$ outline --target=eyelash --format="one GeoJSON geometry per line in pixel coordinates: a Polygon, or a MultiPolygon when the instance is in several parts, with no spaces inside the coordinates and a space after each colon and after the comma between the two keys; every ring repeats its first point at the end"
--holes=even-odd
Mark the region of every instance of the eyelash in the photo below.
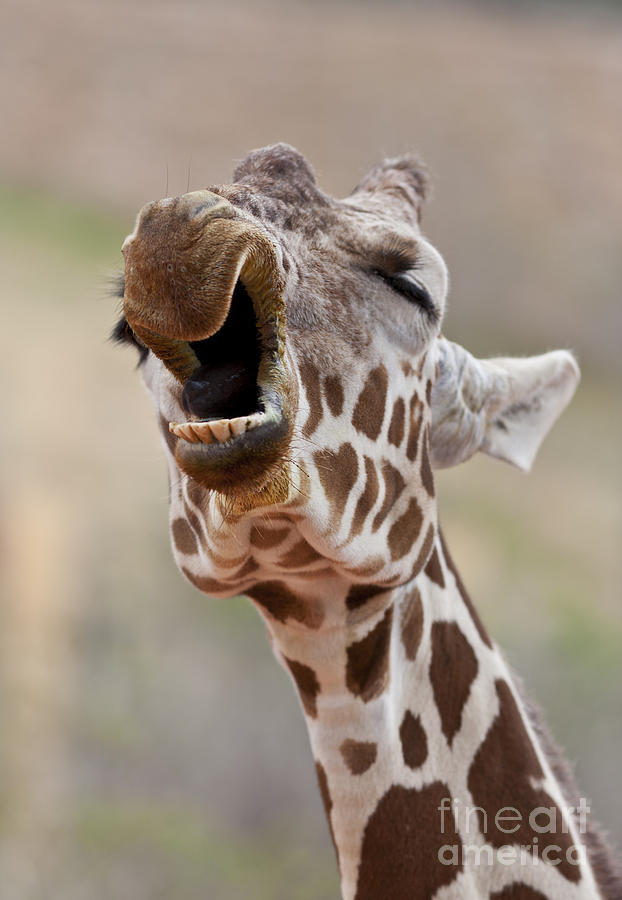
{"type": "Polygon", "coordinates": [[[376,274],[397,293],[404,297],[410,302],[416,305],[433,320],[438,319],[438,311],[427,290],[415,282],[403,275],[391,275],[377,270],[376,274]]]}
{"type": "Polygon", "coordinates": [[[136,336],[129,325],[125,317],[121,317],[112,331],[111,338],[115,343],[125,343],[133,345],[138,349],[140,354],[139,365],[145,361],[149,353],[149,349],[141,343],[136,336]]]}

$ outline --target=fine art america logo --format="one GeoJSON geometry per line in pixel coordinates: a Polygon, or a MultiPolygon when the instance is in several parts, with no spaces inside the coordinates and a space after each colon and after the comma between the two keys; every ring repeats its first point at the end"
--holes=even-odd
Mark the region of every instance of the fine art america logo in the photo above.
{"type": "Polygon", "coordinates": [[[439,848],[438,859],[445,866],[479,865],[532,866],[542,861],[553,866],[569,864],[578,866],[586,856],[585,846],[573,840],[568,822],[573,821],[576,833],[583,834],[587,832],[590,809],[585,798],[581,798],[577,806],[538,806],[526,812],[511,806],[500,807],[493,816],[481,807],[466,805],[456,798],[445,797],[438,808],[442,834],[449,833],[455,837],[455,824],[459,824],[461,834],[474,837],[485,834],[490,840],[477,843],[447,843],[439,848]],[[533,835],[529,843],[517,840],[519,831],[524,835],[527,828],[533,835]],[[562,835],[571,836],[561,840],[562,835]]]}

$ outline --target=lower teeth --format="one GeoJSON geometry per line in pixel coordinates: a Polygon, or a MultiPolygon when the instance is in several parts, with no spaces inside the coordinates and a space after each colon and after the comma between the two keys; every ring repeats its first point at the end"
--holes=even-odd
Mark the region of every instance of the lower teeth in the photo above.
{"type": "Polygon", "coordinates": [[[258,426],[265,417],[265,413],[256,413],[249,416],[238,417],[231,419],[224,419],[199,422],[169,423],[169,430],[175,435],[189,442],[209,444],[216,442],[221,443],[241,434],[258,426]]]}

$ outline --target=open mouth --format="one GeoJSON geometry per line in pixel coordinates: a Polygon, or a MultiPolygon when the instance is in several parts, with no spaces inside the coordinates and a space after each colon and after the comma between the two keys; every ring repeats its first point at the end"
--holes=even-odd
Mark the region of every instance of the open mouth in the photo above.
{"type": "Polygon", "coordinates": [[[239,278],[234,289],[228,314],[222,328],[210,337],[200,341],[190,341],[187,346],[196,358],[197,366],[182,387],[181,404],[188,417],[185,422],[171,422],[168,429],[188,446],[179,444],[175,453],[182,469],[191,468],[194,478],[201,469],[203,482],[209,469],[208,481],[213,482],[214,468],[219,472],[218,482],[232,483],[238,480],[241,473],[233,468],[237,465],[261,462],[264,471],[270,447],[287,435],[289,424],[285,412],[279,374],[281,356],[277,329],[265,323],[263,329],[259,327],[253,303],[243,282],[239,278]]]}
{"type": "Polygon", "coordinates": [[[189,343],[189,347],[196,357],[198,365],[183,387],[181,401],[184,410],[188,415],[188,421],[169,424],[171,432],[185,441],[204,444],[225,443],[267,422],[272,416],[266,413],[266,405],[272,414],[267,397],[260,397],[261,392],[258,377],[261,349],[252,302],[242,282],[238,280],[235,286],[227,319],[221,329],[209,338],[189,343]]]}
{"type": "Polygon", "coordinates": [[[159,358],[179,382],[185,419],[168,425],[175,438],[175,459],[182,470],[210,489],[236,493],[263,490],[285,459],[291,433],[291,381],[285,367],[285,314],[282,277],[276,252],[269,237],[242,217],[223,198],[204,190],[146,205],[139,215],[135,232],[123,243],[126,266],[124,314],[136,336],[159,358]]]}
{"type": "Polygon", "coordinates": [[[274,466],[283,456],[283,443],[291,432],[287,414],[281,342],[275,322],[257,315],[253,302],[242,280],[238,279],[235,285],[228,314],[222,327],[207,339],[187,342],[187,351],[196,358],[196,365],[189,377],[182,381],[181,404],[187,416],[185,421],[169,423],[169,429],[179,440],[175,450],[176,461],[184,471],[208,487],[227,492],[242,485],[257,487],[266,480],[274,466]]]}
{"type": "Polygon", "coordinates": [[[176,461],[182,470],[206,487],[226,493],[264,489],[271,476],[275,476],[285,457],[291,431],[288,399],[289,393],[284,363],[284,343],[278,316],[258,301],[254,304],[246,284],[237,278],[226,318],[220,329],[208,338],[187,342],[165,338],[145,329],[138,328],[139,335],[165,363],[181,384],[181,405],[187,417],[184,421],[169,423],[169,431],[179,439],[175,447],[176,461]]]}

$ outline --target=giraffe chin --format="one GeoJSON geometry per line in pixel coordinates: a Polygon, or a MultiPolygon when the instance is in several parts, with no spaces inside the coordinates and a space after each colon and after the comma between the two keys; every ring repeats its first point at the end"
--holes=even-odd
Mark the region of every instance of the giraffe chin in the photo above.
{"type": "Polygon", "coordinates": [[[207,489],[235,499],[246,509],[286,501],[289,491],[288,464],[287,460],[292,432],[292,426],[289,416],[280,409],[279,414],[253,429],[232,437],[221,443],[192,443],[178,437],[175,447],[175,460],[181,471],[207,489]]]}

